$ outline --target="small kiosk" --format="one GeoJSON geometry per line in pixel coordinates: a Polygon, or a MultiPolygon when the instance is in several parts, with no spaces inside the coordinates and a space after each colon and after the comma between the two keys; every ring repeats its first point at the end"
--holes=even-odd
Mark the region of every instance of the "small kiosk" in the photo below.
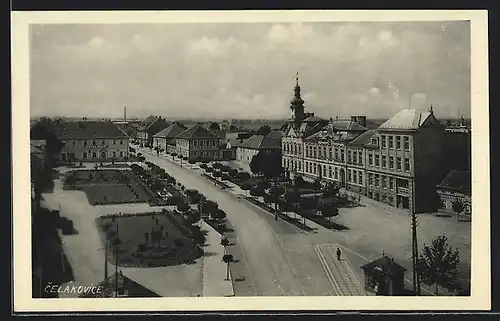
{"type": "Polygon", "coordinates": [[[406,268],[396,263],[393,258],[389,258],[384,253],[384,256],[361,267],[363,269],[365,277],[365,290],[376,294],[374,295],[387,296],[401,295],[404,291],[404,281],[406,268]]]}

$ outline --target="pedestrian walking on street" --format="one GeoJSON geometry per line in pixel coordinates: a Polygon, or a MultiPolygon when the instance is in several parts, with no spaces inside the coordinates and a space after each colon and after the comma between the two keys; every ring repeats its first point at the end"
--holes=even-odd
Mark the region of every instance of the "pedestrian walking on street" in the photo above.
{"type": "Polygon", "coordinates": [[[340,262],[341,258],[341,251],[337,246],[336,256],[337,254],[337,258],[340,262]]]}

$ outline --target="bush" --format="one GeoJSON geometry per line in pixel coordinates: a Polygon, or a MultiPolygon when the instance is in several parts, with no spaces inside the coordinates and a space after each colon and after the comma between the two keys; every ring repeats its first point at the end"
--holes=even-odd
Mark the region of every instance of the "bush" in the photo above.
{"type": "Polygon", "coordinates": [[[174,245],[177,247],[182,247],[184,245],[184,241],[182,239],[178,238],[177,237],[174,241],[174,245]]]}
{"type": "Polygon", "coordinates": [[[196,160],[194,159],[189,159],[188,162],[190,164],[195,164],[196,162],[196,160]]]}

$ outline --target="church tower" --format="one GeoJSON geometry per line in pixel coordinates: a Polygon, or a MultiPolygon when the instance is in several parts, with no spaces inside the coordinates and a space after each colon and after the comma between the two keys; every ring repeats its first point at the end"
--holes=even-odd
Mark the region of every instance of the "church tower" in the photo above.
{"type": "Polygon", "coordinates": [[[298,72],[297,74],[296,81],[296,85],[294,89],[294,96],[293,98],[290,102],[290,109],[291,109],[293,113],[292,117],[294,122],[299,123],[303,120],[305,115],[304,110],[305,109],[304,105],[304,101],[301,97],[301,89],[299,85],[298,72]]]}

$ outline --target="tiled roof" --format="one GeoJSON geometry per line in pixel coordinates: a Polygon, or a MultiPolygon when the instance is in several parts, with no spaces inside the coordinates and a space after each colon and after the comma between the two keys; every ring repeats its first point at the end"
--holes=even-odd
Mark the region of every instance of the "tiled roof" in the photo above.
{"type": "Polygon", "coordinates": [[[368,129],[358,123],[351,120],[335,120],[333,121],[332,122],[333,126],[338,130],[353,131],[364,131],[368,129]]]}
{"type": "Polygon", "coordinates": [[[235,148],[239,147],[243,145],[245,141],[244,139],[231,139],[233,140],[229,140],[228,144],[230,144],[231,148],[235,148]]]}
{"type": "Polygon", "coordinates": [[[311,116],[310,116],[304,119],[303,122],[326,122],[327,120],[313,115],[311,116]]]}
{"type": "Polygon", "coordinates": [[[157,117],[152,120],[152,121],[143,123],[138,129],[138,131],[146,131],[153,128],[158,132],[168,126],[168,124],[166,120],[160,117],[157,117]]]}
{"type": "Polygon", "coordinates": [[[471,193],[471,172],[467,171],[451,170],[446,176],[443,180],[438,186],[438,188],[447,189],[458,191],[465,193],[471,193]]]}
{"type": "Polygon", "coordinates": [[[153,137],[162,138],[173,138],[175,137],[186,130],[186,129],[175,123],[174,123],[162,130],[153,136],[153,137]]]}
{"type": "Polygon", "coordinates": [[[368,130],[358,136],[349,143],[351,145],[360,146],[364,146],[370,143],[371,142],[371,138],[376,136],[378,134],[377,130],[373,129],[369,129],[371,130],[368,130]]]}
{"type": "Polygon", "coordinates": [[[283,134],[283,132],[279,130],[272,130],[266,135],[271,138],[278,139],[278,140],[282,138],[283,134]]]}
{"type": "Polygon", "coordinates": [[[107,122],[89,121],[83,121],[81,122],[64,122],[57,125],[53,126],[54,133],[58,139],[82,139],[89,138],[87,139],[98,138],[126,138],[128,137],[117,125],[112,122],[106,121],[107,122]]]}
{"type": "Polygon", "coordinates": [[[252,136],[246,140],[244,142],[240,147],[242,148],[253,149],[279,149],[281,148],[279,139],[274,139],[276,138],[260,135],[254,135],[252,136]]]}
{"type": "Polygon", "coordinates": [[[383,257],[364,265],[361,268],[366,271],[368,270],[372,270],[377,266],[382,268],[384,272],[387,272],[390,268],[394,272],[403,272],[407,270],[407,269],[395,262],[394,261],[393,259],[386,256],[383,256],[383,257]]]}
{"type": "Polygon", "coordinates": [[[209,131],[199,124],[196,124],[178,135],[176,138],[187,139],[208,138],[214,139],[218,138],[215,134],[209,131]]]}
{"type": "Polygon", "coordinates": [[[431,114],[430,112],[422,112],[418,110],[414,109],[403,109],[378,127],[380,129],[415,130],[419,128],[431,114]]]}

